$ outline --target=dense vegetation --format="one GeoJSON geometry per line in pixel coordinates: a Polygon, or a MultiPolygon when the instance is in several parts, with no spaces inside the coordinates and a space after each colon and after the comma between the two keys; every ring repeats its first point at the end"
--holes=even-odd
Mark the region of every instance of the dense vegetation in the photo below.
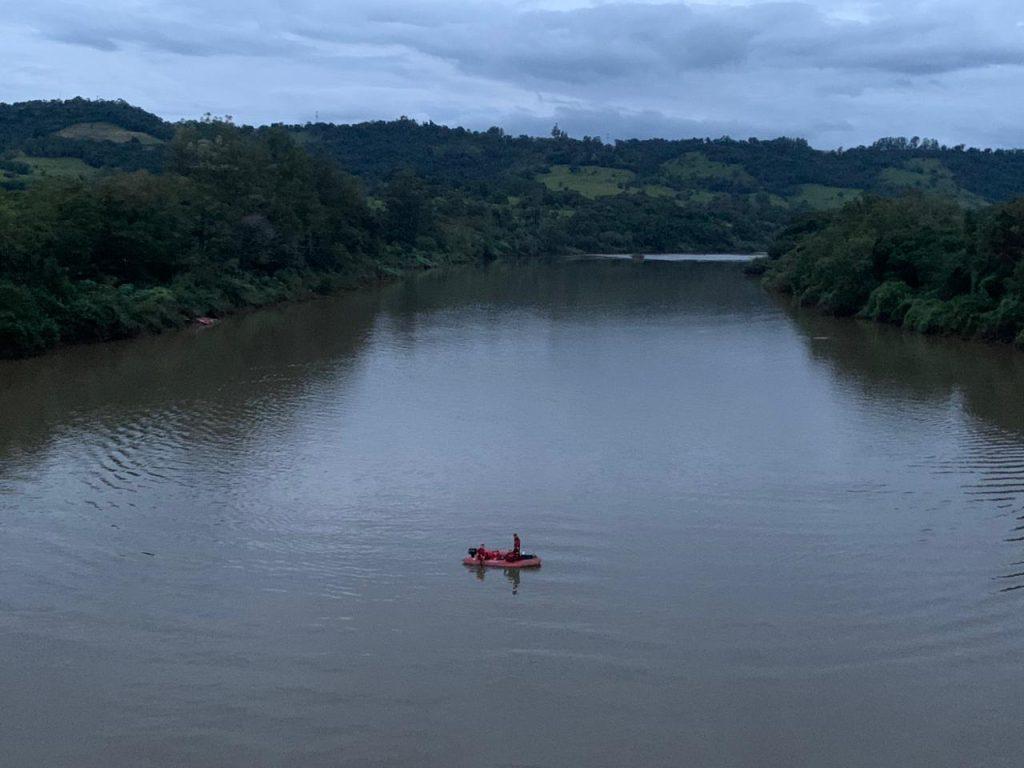
{"type": "Polygon", "coordinates": [[[82,179],[59,177],[42,180],[23,191],[0,193],[0,356],[31,354],[59,342],[109,339],[179,325],[194,317],[277,300],[308,290],[326,290],[371,269],[371,261],[399,261],[377,229],[356,181],[328,164],[317,164],[281,131],[243,132],[219,123],[183,127],[172,142],[169,171],[158,175],[142,170],[82,179]]]}
{"type": "Polygon", "coordinates": [[[855,315],[925,333],[957,335],[1009,342],[1024,348],[1024,199],[976,211],[964,209],[949,200],[921,195],[911,195],[896,199],[872,198],[852,203],[837,211],[804,218],[784,230],[772,247],[765,280],[769,286],[794,295],[801,304],[815,306],[836,315],[855,315]]]}
{"type": "MultiPolygon", "coordinates": [[[[1024,152],[941,147],[933,141],[885,139],[869,147],[823,152],[800,140],[708,139],[603,142],[596,138],[572,139],[556,128],[548,138],[507,135],[498,128],[477,132],[402,119],[346,126],[315,124],[250,128],[215,119],[173,124],[123,102],[76,100],[0,105],[0,357],[34,353],[61,342],[115,338],[187,323],[190,319],[371,280],[419,266],[492,258],[542,257],[574,251],[762,251],[797,216],[802,224],[785,232],[780,243],[821,236],[853,212],[892,205],[944,206],[969,241],[994,216],[985,207],[1024,194],[1024,152]],[[951,202],[887,203],[872,196],[898,196],[910,190],[941,196],[951,202]],[[862,199],[842,215],[814,214],[862,199]]],[[[772,270],[775,284],[840,313],[862,311],[853,299],[835,302],[836,290],[809,293],[790,255],[772,270]]],[[[917,297],[934,290],[930,275],[900,278],[917,297]]],[[[982,291],[999,303],[998,291],[988,283],[982,291]]],[[[988,326],[958,331],[991,335],[988,326]]],[[[936,301],[953,299],[940,289],[936,301]]]]}
{"type": "Polygon", "coordinates": [[[174,127],[154,115],[120,101],[112,102],[74,99],[66,101],[30,102],[15,104],[0,104],[0,182],[9,189],[20,189],[41,175],[71,175],[88,174],[100,168],[160,171],[164,166],[163,143],[173,137],[174,127]]]}

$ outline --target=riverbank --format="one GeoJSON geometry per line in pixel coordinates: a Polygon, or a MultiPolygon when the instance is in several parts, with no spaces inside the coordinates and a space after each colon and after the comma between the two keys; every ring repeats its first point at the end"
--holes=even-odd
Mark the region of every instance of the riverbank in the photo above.
{"type": "Polygon", "coordinates": [[[896,199],[875,198],[851,203],[839,211],[809,216],[782,231],[765,259],[751,262],[746,273],[761,276],[765,287],[793,297],[797,303],[837,316],[853,316],[897,326],[920,333],[1011,343],[1024,350],[1024,199],[979,211],[968,211],[944,199],[914,195],[896,199]]]}
{"type": "Polygon", "coordinates": [[[751,262],[760,257],[766,257],[767,253],[762,251],[749,253],[712,253],[704,252],[682,253],[590,253],[574,257],[578,260],[600,259],[629,260],[636,262],[653,261],[681,262],[686,261],[715,262],[751,262]]]}
{"type": "Polygon", "coordinates": [[[119,339],[185,326],[201,317],[219,317],[244,309],[370,284],[434,265],[506,256],[526,251],[535,239],[513,237],[516,221],[497,226],[479,210],[470,210],[411,176],[399,174],[375,186],[371,197],[358,180],[296,143],[283,128],[252,132],[217,120],[181,126],[167,148],[166,166],[162,172],[113,170],[85,178],[48,178],[19,190],[0,190],[0,359],[31,356],[62,345],[119,339]]]}
{"type": "Polygon", "coordinates": [[[371,261],[349,265],[348,271],[287,270],[274,275],[260,276],[237,271],[214,274],[183,274],[165,286],[137,288],[129,284],[120,286],[84,281],[65,285],[59,296],[0,280],[0,360],[29,357],[72,345],[123,340],[187,327],[207,318],[219,319],[250,310],[380,285],[416,271],[456,262],[432,261],[421,256],[404,266],[371,261]]]}
{"type": "MultiPolygon", "coordinates": [[[[64,284],[57,294],[0,280],[0,360],[30,357],[73,345],[124,340],[188,327],[205,318],[219,319],[250,310],[385,284],[414,272],[468,263],[466,259],[438,253],[431,258],[419,252],[395,257],[389,262],[371,259],[351,260],[344,270],[285,270],[273,275],[258,275],[237,270],[220,272],[211,271],[184,273],[166,285],[138,288],[130,284],[116,285],[85,281],[64,284]]],[[[762,254],[695,253],[647,253],[642,260],[665,262],[702,261],[747,263],[762,254]]],[[[552,255],[557,260],[639,260],[623,254],[552,255]]]]}

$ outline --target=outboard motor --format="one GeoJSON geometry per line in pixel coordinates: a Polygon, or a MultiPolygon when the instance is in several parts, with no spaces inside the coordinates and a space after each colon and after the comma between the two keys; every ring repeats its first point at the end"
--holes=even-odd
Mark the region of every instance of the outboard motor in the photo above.
{"type": "Polygon", "coordinates": [[[477,548],[468,548],[468,553],[470,557],[475,557],[477,553],[477,548]]]}

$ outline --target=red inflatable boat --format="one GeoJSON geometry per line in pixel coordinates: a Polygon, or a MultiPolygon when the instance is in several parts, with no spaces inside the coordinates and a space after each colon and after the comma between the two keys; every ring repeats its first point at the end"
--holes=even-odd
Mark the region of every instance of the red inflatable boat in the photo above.
{"type": "Polygon", "coordinates": [[[488,557],[484,558],[479,557],[476,549],[470,549],[468,557],[464,558],[463,564],[467,566],[510,568],[523,568],[540,567],[541,559],[533,554],[523,554],[518,559],[512,560],[506,559],[506,552],[500,551],[487,551],[488,557]]]}

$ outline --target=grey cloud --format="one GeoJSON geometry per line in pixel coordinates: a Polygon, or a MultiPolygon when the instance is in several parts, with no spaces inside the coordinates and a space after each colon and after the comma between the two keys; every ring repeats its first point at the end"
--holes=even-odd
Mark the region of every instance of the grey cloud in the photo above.
{"type": "MultiPolygon", "coordinates": [[[[1024,121],[1024,11],[1017,0],[906,0],[896,3],[856,0],[660,2],[645,0],[604,3],[585,0],[246,0],[93,0],[89,6],[56,0],[38,0],[32,4],[5,2],[0,28],[7,50],[0,50],[0,69],[38,61],[59,73],[61,92],[142,98],[144,104],[176,117],[223,111],[251,121],[311,119],[316,112],[346,120],[408,116],[479,127],[500,123],[514,131],[546,132],[557,119],[568,131],[618,137],[633,135],[804,135],[822,144],[851,144],[894,133],[933,135],[950,143],[985,139],[1011,144],[1024,121]]],[[[23,75],[0,85],[0,99],[32,95],[33,78],[50,94],[54,76],[23,75]]]]}
{"type": "Polygon", "coordinates": [[[376,10],[362,27],[320,25],[314,32],[302,27],[295,31],[320,39],[349,42],[369,39],[382,44],[399,44],[451,62],[468,73],[533,83],[556,82],[578,83],[599,78],[628,78],[648,72],[667,74],[684,70],[711,69],[743,61],[748,54],[750,25],[723,24],[719,19],[698,14],[683,3],[656,5],[605,5],[568,11],[520,11],[475,7],[445,14],[436,8],[428,24],[391,21],[397,14],[376,10]]]}
{"type": "Polygon", "coordinates": [[[189,18],[178,20],[174,5],[154,0],[152,13],[107,13],[103,7],[78,15],[44,2],[42,12],[23,11],[52,39],[113,51],[119,44],[134,43],[157,51],[196,56],[224,54],[256,56],[299,55],[312,53],[297,38],[317,43],[353,43],[403,46],[450,62],[470,74],[533,83],[579,83],[597,78],[629,79],[748,65],[761,67],[877,70],[910,74],[934,74],[972,68],[1024,64],[1024,30],[999,19],[977,18],[966,2],[910,5],[910,15],[896,10],[868,21],[843,21],[810,2],[767,2],[748,5],[691,5],[684,3],[617,3],[561,10],[520,10],[505,3],[468,3],[350,2],[339,8],[327,2],[301,2],[292,13],[276,3],[252,4],[252,18],[228,3],[190,6],[189,18]],[[239,24],[239,18],[253,19],[249,24],[239,24]]]}
{"type": "Polygon", "coordinates": [[[118,45],[109,38],[91,31],[82,29],[67,29],[52,32],[48,35],[54,41],[76,45],[80,45],[108,52],[118,50],[118,45]]]}
{"type": "Polygon", "coordinates": [[[353,31],[339,31],[339,35],[368,34],[452,61],[470,73],[539,82],[580,82],[592,77],[634,79],[748,65],[757,67],[876,70],[908,74],[929,74],[1024,62],[1024,37],[1019,30],[1010,35],[994,24],[979,23],[963,3],[945,15],[924,14],[909,18],[896,14],[867,22],[835,19],[809,3],[764,3],[745,6],[689,6],[679,2],[653,5],[620,4],[570,10],[491,14],[448,19],[438,14],[430,26],[397,25],[353,31]]]}
{"type": "Polygon", "coordinates": [[[238,17],[223,19],[203,15],[182,20],[164,11],[163,3],[154,3],[152,12],[144,13],[134,10],[112,13],[100,6],[83,13],[78,5],[74,8],[61,3],[44,3],[38,10],[21,11],[43,37],[59,42],[82,45],[104,51],[115,51],[126,45],[137,45],[155,52],[192,56],[236,55],[245,56],[277,56],[300,55],[309,45],[284,37],[276,30],[253,26],[246,28],[238,23],[238,17]]]}
{"type": "Polygon", "coordinates": [[[897,18],[874,24],[855,23],[819,25],[810,35],[770,35],[765,39],[764,56],[765,62],[794,66],[802,64],[834,69],[860,69],[912,75],[937,74],[995,66],[1024,64],[1024,36],[1008,35],[994,26],[989,29],[979,27],[968,17],[951,17],[947,19],[921,18],[903,19],[897,18]]]}

